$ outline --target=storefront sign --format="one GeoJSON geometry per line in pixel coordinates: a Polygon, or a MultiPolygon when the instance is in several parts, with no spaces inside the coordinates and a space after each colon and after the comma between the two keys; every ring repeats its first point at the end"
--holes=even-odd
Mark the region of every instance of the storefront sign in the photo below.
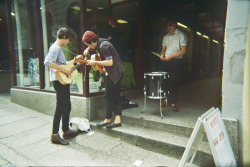
{"type": "Polygon", "coordinates": [[[89,82],[89,91],[90,93],[99,92],[99,82],[89,82]]]}

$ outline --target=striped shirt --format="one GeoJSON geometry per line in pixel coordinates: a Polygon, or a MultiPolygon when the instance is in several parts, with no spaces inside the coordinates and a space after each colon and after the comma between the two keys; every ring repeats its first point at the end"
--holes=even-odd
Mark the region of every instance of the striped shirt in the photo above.
{"type": "MultiPolygon", "coordinates": [[[[53,62],[57,64],[58,65],[64,65],[68,63],[66,62],[64,54],[62,50],[59,46],[54,43],[50,48],[48,54],[45,59],[44,61],[44,65],[50,67],[50,63],[53,62]]],[[[56,81],[58,80],[56,76],[55,75],[55,69],[51,68],[50,69],[50,81],[56,81]]]]}
{"type": "Polygon", "coordinates": [[[105,69],[107,73],[110,78],[115,84],[119,81],[122,76],[123,70],[124,72],[124,66],[123,68],[122,62],[116,50],[111,43],[104,39],[99,37],[97,46],[98,44],[97,50],[100,54],[101,60],[108,60],[113,59],[113,66],[105,66],[105,69]]]}

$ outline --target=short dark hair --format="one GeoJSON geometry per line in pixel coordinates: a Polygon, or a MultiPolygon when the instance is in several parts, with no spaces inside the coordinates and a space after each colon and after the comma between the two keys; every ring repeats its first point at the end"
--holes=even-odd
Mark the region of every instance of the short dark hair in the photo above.
{"type": "Polygon", "coordinates": [[[171,24],[177,24],[177,20],[176,17],[172,16],[169,16],[166,20],[166,24],[170,23],[171,24]]]}
{"type": "Polygon", "coordinates": [[[57,32],[57,37],[60,39],[64,39],[64,37],[65,35],[65,39],[71,39],[73,35],[70,29],[65,27],[63,27],[59,28],[59,30],[57,32]]]}

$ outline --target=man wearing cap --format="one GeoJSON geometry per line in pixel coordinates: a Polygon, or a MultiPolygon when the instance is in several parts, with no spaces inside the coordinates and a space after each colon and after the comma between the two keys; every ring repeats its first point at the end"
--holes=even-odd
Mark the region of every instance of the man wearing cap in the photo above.
{"type": "Polygon", "coordinates": [[[117,52],[113,45],[105,39],[104,38],[100,38],[94,33],[90,31],[86,31],[83,36],[82,40],[87,46],[87,47],[84,52],[84,56],[87,56],[89,54],[90,50],[97,50],[100,55],[101,61],[89,60],[88,64],[86,65],[95,65],[93,64],[101,65],[105,66],[106,73],[105,82],[105,87],[106,93],[105,91],[106,115],[105,120],[97,124],[97,126],[106,126],[106,128],[110,128],[117,127],[121,126],[121,105],[120,94],[121,82],[123,74],[124,68],[117,52]],[[115,118],[113,123],[111,123],[112,114],[114,111],[114,114],[115,118]]]}

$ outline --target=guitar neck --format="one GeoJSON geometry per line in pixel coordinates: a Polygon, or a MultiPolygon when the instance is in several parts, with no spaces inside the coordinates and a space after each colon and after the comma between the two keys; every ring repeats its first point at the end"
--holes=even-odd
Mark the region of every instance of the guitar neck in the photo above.
{"type": "Polygon", "coordinates": [[[75,65],[72,69],[73,71],[78,68],[82,66],[81,62],[80,64],[75,65]]]}

